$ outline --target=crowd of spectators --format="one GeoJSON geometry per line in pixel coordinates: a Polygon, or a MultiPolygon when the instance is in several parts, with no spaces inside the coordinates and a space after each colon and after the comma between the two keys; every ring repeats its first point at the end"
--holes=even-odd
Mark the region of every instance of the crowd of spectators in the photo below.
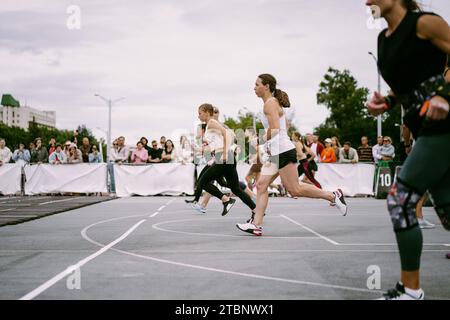
{"type": "MultiPolygon", "coordinates": [[[[62,144],[51,138],[46,146],[41,138],[37,138],[29,144],[27,149],[25,143],[20,143],[13,153],[6,145],[6,141],[0,137],[0,165],[11,162],[16,162],[37,164],[46,163],[54,164],[97,163],[103,162],[102,154],[97,145],[91,145],[88,137],[82,137],[79,147],[77,143],[78,138],[75,132],[73,139],[62,144]]],[[[186,135],[182,135],[176,146],[173,141],[163,136],[158,140],[152,140],[149,146],[147,137],[143,137],[132,147],[126,144],[125,137],[121,136],[114,140],[111,147],[109,162],[119,164],[136,164],[134,165],[165,163],[192,163],[198,154],[197,142],[191,141],[186,135]]],[[[303,138],[310,149],[315,156],[314,160],[318,163],[338,163],[353,164],[361,162],[378,164],[380,161],[389,162],[393,161],[395,157],[395,150],[390,137],[386,136],[377,137],[377,143],[372,147],[367,136],[361,137],[361,145],[354,149],[349,141],[344,142],[342,146],[337,136],[324,139],[322,144],[317,134],[307,134],[303,138]]]]}

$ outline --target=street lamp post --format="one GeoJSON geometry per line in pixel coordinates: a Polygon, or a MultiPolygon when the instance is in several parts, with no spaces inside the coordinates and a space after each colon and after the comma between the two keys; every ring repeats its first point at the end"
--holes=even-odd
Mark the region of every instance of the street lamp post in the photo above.
{"type": "MultiPolygon", "coordinates": [[[[381,93],[381,75],[380,70],[378,66],[378,61],[374,54],[371,52],[369,52],[369,55],[371,55],[375,61],[376,65],[377,65],[378,79],[378,93],[382,94],[381,93]]],[[[377,136],[381,136],[382,134],[382,126],[381,115],[380,115],[378,116],[377,117],[377,136]]]]}
{"type": "Polygon", "coordinates": [[[111,113],[112,105],[117,102],[122,100],[126,98],[124,97],[122,97],[115,100],[108,99],[98,94],[95,94],[95,95],[106,102],[108,106],[108,123],[107,142],[107,161],[108,163],[110,159],[111,139],[111,113]]]}

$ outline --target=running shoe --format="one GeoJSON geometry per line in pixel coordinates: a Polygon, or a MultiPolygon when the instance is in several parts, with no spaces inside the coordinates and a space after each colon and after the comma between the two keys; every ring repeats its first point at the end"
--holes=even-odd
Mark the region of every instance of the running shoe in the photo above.
{"type": "Polygon", "coordinates": [[[185,199],[185,201],[184,199],[185,203],[190,204],[195,203],[195,200],[193,200],[185,199]]]}
{"type": "Polygon", "coordinates": [[[192,206],[192,208],[198,212],[200,214],[205,214],[206,212],[206,208],[201,205],[197,203],[193,203],[192,206]]]}
{"type": "Polygon", "coordinates": [[[447,259],[450,259],[450,253],[447,253],[446,256],[447,259]]]}
{"type": "Polygon", "coordinates": [[[236,224],[237,228],[242,231],[252,234],[256,236],[261,236],[262,234],[262,227],[259,227],[255,225],[252,223],[246,223],[242,224],[236,224]]]}
{"type": "Polygon", "coordinates": [[[223,203],[224,208],[223,209],[222,216],[225,216],[230,210],[233,206],[235,204],[236,200],[232,198],[231,197],[228,201],[223,203]]]}
{"type": "Polygon", "coordinates": [[[435,228],[435,224],[432,223],[423,218],[424,219],[420,219],[420,217],[418,220],[420,229],[431,229],[435,228]]]}
{"type": "Polygon", "coordinates": [[[399,281],[394,289],[391,289],[386,292],[388,293],[383,294],[383,297],[376,300],[424,300],[424,292],[422,289],[418,290],[417,294],[414,294],[411,290],[407,290],[410,292],[406,292],[404,285],[400,282],[399,281]]]}
{"type": "Polygon", "coordinates": [[[347,212],[347,206],[344,197],[344,195],[341,189],[337,189],[337,190],[333,192],[333,193],[335,197],[334,202],[337,208],[338,209],[339,209],[343,216],[346,216],[347,212]]]}

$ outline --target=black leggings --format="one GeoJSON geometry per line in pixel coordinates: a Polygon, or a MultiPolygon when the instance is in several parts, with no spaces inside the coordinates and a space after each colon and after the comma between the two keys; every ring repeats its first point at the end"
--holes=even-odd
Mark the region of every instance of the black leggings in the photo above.
{"type": "MultiPolygon", "coordinates": [[[[213,180],[207,183],[207,184],[203,189],[205,190],[212,195],[218,198],[219,199],[223,199],[221,198],[225,195],[213,184],[213,180]]],[[[211,168],[211,165],[206,165],[202,170],[199,175],[197,179],[196,185],[195,187],[196,189],[195,196],[196,194],[200,179],[204,174],[205,172],[211,168]]],[[[223,176],[220,177],[216,179],[215,179],[220,186],[227,188],[229,187],[223,176]]]]}
{"type": "Polygon", "coordinates": [[[320,184],[315,178],[313,174],[309,163],[307,159],[304,159],[300,161],[300,163],[297,168],[298,173],[299,177],[304,173],[305,175],[317,188],[322,189],[321,185],[320,184]]]}
{"type": "Polygon", "coordinates": [[[195,191],[195,197],[194,201],[199,201],[203,189],[212,195],[220,199],[222,198],[223,194],[220,190],[211,183],[215,180],[220,181],[223,176],[226,179],[227,187],[238,197],[252,210],[256,208],[255,204],[249,196],[240,188],[238,174],[236,170],[236,160],[233,164],[219,163],[215,163],[207,169],[202,170],[202,172],[197,183],[197,187],[195,191]]]}

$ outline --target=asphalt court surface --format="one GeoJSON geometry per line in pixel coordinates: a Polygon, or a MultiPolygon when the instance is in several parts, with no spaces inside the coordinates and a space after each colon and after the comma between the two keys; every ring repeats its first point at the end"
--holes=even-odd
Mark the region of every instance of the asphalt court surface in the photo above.
{"type": "MultiPolygon", "coordinates": [[[[270,198],[262,237],[256,237],[238,230],[234,224],[244,222],[251,213],[239,200],[226,217],[221,216],[222,207],[219,201],[211,200],[207,213],[203,215],[196,214],[184,201],[183,197],[132,197],[103,202],[16,225],[0,227],[0,299],[71,299],[234,300],[371,299],[380,297],[382,291],[391,288],[399,279],[399,257],[385,200],[348,198],[349,212],[345,218],[325,201],[308,199],[270,198]],[[378,269],[381,289],[369,289],[367,285],[374,271],[378,269]]],[[[450,233],[444,230],[432,208],[424,208],[424,217],[438,226],[434,229],[423,230],[424,240],[421,277],[426,299],[450,299],[450,261],[444,257],[450,250],[450,233]]]]}

